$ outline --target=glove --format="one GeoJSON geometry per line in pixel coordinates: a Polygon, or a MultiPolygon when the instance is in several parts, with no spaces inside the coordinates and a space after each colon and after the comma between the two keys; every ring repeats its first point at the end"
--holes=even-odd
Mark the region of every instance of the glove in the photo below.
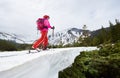
{"type": "Polygon", "coordinates": [[[54,25],[52,28],[51,26],[51,29],[55,29],[54,25]]]}

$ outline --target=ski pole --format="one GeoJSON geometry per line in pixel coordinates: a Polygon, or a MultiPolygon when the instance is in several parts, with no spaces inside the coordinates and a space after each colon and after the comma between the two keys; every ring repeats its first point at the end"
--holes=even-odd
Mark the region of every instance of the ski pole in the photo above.
{"type": "Polygon", "coordinates": [[[38,38],[38,34],[39,30],[37,30],[37,36],[38,38]]]}
{"type": "MultiPolygon", "coordinates": [[[[52,33],[52,40],[54,40],[54,31],[55,27],[53,26],[52,30],[53,28],[52,33]]],[[[52,48],[54,48],[54,44],[52,44],[52,48]]]]}
{"type": "Polygon", "coordinates": [[[54,29],[55,27],[53,25],[52,36],[54,39],[54,29]]]}

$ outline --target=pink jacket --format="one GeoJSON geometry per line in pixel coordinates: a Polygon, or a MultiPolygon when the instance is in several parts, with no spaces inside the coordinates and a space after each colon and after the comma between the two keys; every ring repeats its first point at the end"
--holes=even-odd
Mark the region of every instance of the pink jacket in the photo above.
{"type": "MultiPolygon", "coordinates": [[[[48,20],[49,19],[45,19],[44,21],[44,25],[48,27],[48,28],[52,28],[48,20]]],[[[43,31],[47,31],[49,30],[45,28],[44,30],[43,28],[43,31]]]]}

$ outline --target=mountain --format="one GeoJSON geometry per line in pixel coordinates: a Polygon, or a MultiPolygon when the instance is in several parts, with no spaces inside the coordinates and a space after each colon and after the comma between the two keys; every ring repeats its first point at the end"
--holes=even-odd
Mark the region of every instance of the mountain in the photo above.
{"type": "MultiPolygon", "coordinates": [[[[62,45],[71,44],[78,41],[79,37],[83,35],[83,32],[84,30],[76,28],[68,28],[70,29],[66,29],[61,31],[54,34],[54,37],[51,35],[48,36],[49,40],[49,44],[54,45],[62,45]]],[[[0,39],[7,40],[19,43],[28,43],[29,44],[33,42],[34,40],[33,41],[29,40],[29,43],[27,39],[20,35],[14,34],[9,34],[4,32],[0,32],[0,39]]],[[[90,31],[88,30],[86,31],[90,33],[90,31]]]]}
{"type": "Polygon", "coordinates": [[[7,40],[19,43],[25,43],[25,41],[21,38],[24,38],[20,35],[13,34],[9,34],[4,32],[0,32],[0,39],[5,40],[7,40]]]}
{"type": "MultiPolygon", "coordinates": [[[[91,37],[97,36],[101,31],[102,29],[99,29],[91,32],[91,37]]],[[[105,27],[107,28],[103,28],[107,31],[110,31],[110,27],[105,27]]]]}
{"type": "MultiPolygon", "coordinates": [[[[55,45],[60,45],[63,44],[61,45],[71,44],[75,42],[77,42],[77,40],[78,40],[81,35],[82,37],[83,31],[82,29],[74,28],[68,28],[70,29],[66,29],[62,31],[58,32],[54,34],[54,37],[50,35],[49,36],[49,43],[55,45]]],[[[91,32],[89,30],[86,31],[91,32]]]]}

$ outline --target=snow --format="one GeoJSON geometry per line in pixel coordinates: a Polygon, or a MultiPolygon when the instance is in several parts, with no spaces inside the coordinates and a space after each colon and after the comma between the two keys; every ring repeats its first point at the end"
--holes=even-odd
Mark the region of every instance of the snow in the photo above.
{"type": "MultiPolygon", "coordinates": [[[[28,52],[27,50],[23,51],[16,51],[6,52],[8,51],[4,52],[0,52],[0,73],[4,71],[7,71],[13,68],[18,67],[26,63],[31,61],[36,60],[39,58],[41,63],[41,73],[40,71],[39,74],[40,76],[40,72],[42,77],[43,78],[57,78],[58,76],[58,72],[69,66],[73,63],[76,56],[80,54],[81,51],[92,50],[98,49],[95,47],[73,47],[71,48],[62,48],[52,49],[44,51],[38,52],[40,53],[35,53],[27,54],[28,52]]],[[[30,78],[35,78],[34,76],[30,78]]],[[[33,51],[34,53],[34,50],[33,51]]]]}
{"type": "Polygon", "coordinates": [[[49,37],[49,43],[55,45],[60,45],[62,43],[64,45],[68,44],[72,44],[74,42],[78,40],[78,39],[82,34],[82,30],[77,28],[67,28],[69,29],[65,29],[54,34],[54,37],[50,36],[49,37]]]}

